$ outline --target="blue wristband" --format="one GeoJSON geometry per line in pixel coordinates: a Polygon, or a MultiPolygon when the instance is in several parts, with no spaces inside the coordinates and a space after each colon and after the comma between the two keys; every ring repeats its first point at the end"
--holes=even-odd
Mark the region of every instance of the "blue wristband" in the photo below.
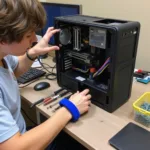
{"type": "Polygon", "coordinates": [[[60,106],[63,106],[67,108],[68,110],[72,115],[72,121],[74,122],[78,120],[80,116],[80,113],[76,106],[69,100],[66,98],[64,98],[59,102],[60,106]]]}

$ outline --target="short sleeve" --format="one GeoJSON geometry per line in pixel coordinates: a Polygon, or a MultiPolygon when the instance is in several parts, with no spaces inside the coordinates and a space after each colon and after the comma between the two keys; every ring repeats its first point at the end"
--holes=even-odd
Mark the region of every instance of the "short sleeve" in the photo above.
{"type": "Polygon", "coordinates": [[[4,105],[3,100],[2,94],[0,90],[0,143],[5,142],[3,141],[7,140],[17,133],[19,130],[18,126],[17,126],[16,122],[13,118],[10,112],[6,106],[4,105]]]}
{"type": "Polygon", "coordinates": [[[18,57],[16,56],[8,55],[7,58],[7,60],[13,71],[15,70],[19,62],[18,57]]]}

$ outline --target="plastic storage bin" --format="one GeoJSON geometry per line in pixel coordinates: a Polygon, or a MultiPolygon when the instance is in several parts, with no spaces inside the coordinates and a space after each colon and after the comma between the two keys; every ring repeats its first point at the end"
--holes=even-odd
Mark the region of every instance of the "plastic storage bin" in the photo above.
{"type": "Polygon", "coordinates": [[[134,117],[135,121],[136,121],[142,124],[147,127],[150,127],[150,92],[147,92],[145,93],[138,99],[133,103],[134,113],[134,117]],[[145,108],[145,109],[143,108],[144,106],[145,108]],[[142,109],[141,107],[142,105],[142,109]]]}

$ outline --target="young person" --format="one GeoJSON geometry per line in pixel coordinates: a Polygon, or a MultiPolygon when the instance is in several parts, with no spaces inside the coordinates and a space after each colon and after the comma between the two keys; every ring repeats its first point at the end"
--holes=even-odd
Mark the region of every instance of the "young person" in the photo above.
{"type": "Polygon", "coordinates": [[[51,27],[49,28],[46,33],[43,37],[38,44],[31,48],[32,43],[37,41],[35,31],[43,27],[46,20],[46,16],[43,8],[38,0],[0,0],[0,150],[11,150],[9,149],[18,150],[37,150],[46,148],[53,140],[57,135],[65,126],[70,120],[74,118],[74,114],[77,115],[76,121],[78,119],[80,114],[87,112],[89,108],[91,95],[90,96],[88,88],[81,92],[78,92],[71,96],[68,102],[74,109],[75,112],[72,112],[63,102],[61,108],[56,112],[54,116],[38,126],[26,132],[26,127],[25,122],[21,114],[20,109],[20,95],[18,86],[16,78],[24,73],[29,69],[32,64],[34,59],[38,56],[49,52],[53,50],[59,50],[58,46],[49,47],[48,43],[52,35],[60,31],[51,27]]]}

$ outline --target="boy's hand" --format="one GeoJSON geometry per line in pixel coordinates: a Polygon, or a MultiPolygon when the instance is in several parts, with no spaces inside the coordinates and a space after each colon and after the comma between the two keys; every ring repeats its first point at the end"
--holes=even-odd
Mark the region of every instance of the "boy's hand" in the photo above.
{"type": "Polygon", "coordinates": [[[88,111],[91,103],[90,98],[91,100],[91,95],[87,93],[89,93],[89,90],[87,89],[81,92],[77,92],[74,94],[69,98],[72,103],[77,107],[80,113],[81,114],[82,114],[88,111]]]}
{"type": "Polygon", "coordinates": [[[54,29],[54,27],[49,27],[47,31],[43,37],[35,46],[30,49],[28,53],[29,53],[30,56],[34,58],[40,55],[46,54],[47,53],[53,50],[59,50],[59,47],[57,46],[49,46],[49,44],[48,44],[50,40],[51,37],[56,33],[60,31],[59,29],[54,29]]]}

